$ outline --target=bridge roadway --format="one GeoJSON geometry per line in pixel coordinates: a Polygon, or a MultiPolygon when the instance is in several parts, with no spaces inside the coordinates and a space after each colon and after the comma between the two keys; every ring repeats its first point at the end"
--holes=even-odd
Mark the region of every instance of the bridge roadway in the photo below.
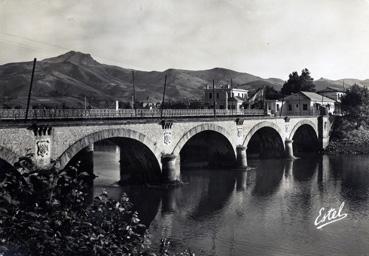
{"type": "Polygon", "coordinates": [[[303,133],[298,136],[311,141],[316,140],[319,144],[319,148],[325,148],[328,144],[332,120],[329,116],[295,116],[291,117],[273,116],[265,116],[263,110],[248,110],[240,112],[235,112],[224,110],[217,110],[215,114],[213,110],[166,110],[162,113],[158,110],[32,110],[29,115],[30,120],[24,120],[25,110],[0,110],[0,159],[11,164],[27,153],[33,153],[35,162],[39,168],[45,168],[55,161],[59,168],[63,168],[76,159],[83,159],[92,168],[92,155],[94,143],[108,139],[115,141],[121,148],[121,165],[126,164],[132,170],[141,169],[148,172],[152,169],[158,169],[162,180],[173,181],[180,179],[181,156],[185,157],[183,147],[190,145],[200,146],[221,155],[230,151],[237,168],[246,168],[248,147],[255,148],[255,140],[260,153],[272,151],[283,152],[286,157],[294,158],[294,140],[298,133],[303,133]],[[213,138],[212,142],[206,139],[213,138]],[[127,159],[128,154],[132,159],[127,159]]]}

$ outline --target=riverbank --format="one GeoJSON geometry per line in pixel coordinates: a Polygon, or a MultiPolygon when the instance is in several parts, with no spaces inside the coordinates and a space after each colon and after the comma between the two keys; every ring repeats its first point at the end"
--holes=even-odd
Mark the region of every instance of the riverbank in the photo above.
{"type": "Polygon", "coordinates": [[[340,117],[342,118],[337,119],[332,132],[331,136],[331,140],[328,146],[324,152],[328,154],[369,154],[369,129],[362,126],[357,127],[357,124],[349,120],[344,117],[340,117]]]}

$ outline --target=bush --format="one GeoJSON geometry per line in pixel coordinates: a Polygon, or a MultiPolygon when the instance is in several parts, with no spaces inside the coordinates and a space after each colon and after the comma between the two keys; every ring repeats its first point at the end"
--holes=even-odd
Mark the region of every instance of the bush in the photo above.
{"type": "MultiPolygon", "coordinates": [[[[89,190],[94,175],[79,171],[78,167],[70,167],[59,171],[54,166],[47,170],[37,170],[32,162],[30,154],[20,159],[15,165],[15,169],[5,172],[0,180],[0,255],[115,255],[157,255],[149,250],[149,243],[145,226],[140,223],[137,212],[132,210],[132,205],[124,194],[118,202],[109,198],[106,192],[92,200],[88,200],[89,190]]],[[[163,240],[159,255],[169,255],[169,243],[163,240]]],[[[189,251],[178,255],[192,255],[189,251]]]]}

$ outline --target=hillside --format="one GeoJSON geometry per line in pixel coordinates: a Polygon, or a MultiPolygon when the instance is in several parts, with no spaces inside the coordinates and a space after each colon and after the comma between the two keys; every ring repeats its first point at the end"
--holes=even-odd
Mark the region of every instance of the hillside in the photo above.
{"type": "MultiPolygon", "coordinates": [[[[109,105],[116,100],[129,102],[132,96],[131,69],[102,64],[93,59],[92,55],[72,51],[62,55],[37,62],[34,85],[32,92],[32,104],[40,103],[49,105],[54,103],[63,104],[72,107],[82,107],[86,96],[88,102],[95,104],[105,100],[109,105]]],[[[276,87],[280,86],[279,79],[268,80],[249,74],[221,68],[216,68],[208,70],[195,71],[175,69],[169,69],[162,72],[156,71],[151,72],[135,70],[136,100],[144,100],[148,98],[152,101],[161,101],[165,74],[168,76],[167,97],[172,100],[191,99],[202,99],[202,90],[207,84],[211,85],[213,78],[217,86],[227,84],[232,79],[234,86],[240,85],[244,86],[250,83],[267,84],[271,83],[276,87]]],[[[0,94],[3,104],[25,106],[32,67],[32,62],[23,62],[21,63],[11,63],[0,66],[0,94]]]]}
{"type": "MultiPolygon", "coordinates": [[[[71,51],[59,56],[45,59],[37,62],[34,85],[32,92],[32,104],[53,105],[72,107],[83,107],[85,96],[88,103],[94,106],[112,106],[116,100],[129,103],[132,97],[131,69],[99,63],[89,54],[71,51]]],[[[252,90],[270,85],[278,91],[283,84],[283,80],[276,78],[264,79],[260,77],[223,68],[212,68],[214,69],[196,71],[176,69],[170,69],[163,71],[143,71],[135,70],[136,99],[140,101],[148,100],[155,102],[161,102],[165,73],[168,77],[166,97],[171,100],[201,99],[203,94],[202,89],[207,85],[211,85],[214,78],[216,86],[224,85],[230,83],[231,79],[234,86],[252,90]]],[[[4,105],[12,107],[25,107],[32,67],[32,62],[22,62],[5,64],[0,66],[0,99],[2,103],[0,107],[4,105]]],[[[342,82],[325,79],[316,80],[318,90],[330,86],[339,87],[342,82]]],[[[355,80],[348,80],[347,84],[353,84],[355,80]]],[[[368,84],[369,80],[362,82],[368,84]]]]}
{"type": "Polygon", "coordinates": [[[353,79],[349,79],[351,78],[346,79],[332,80],[324,78],[320,78],[320,79],[314,81],[315,86],[317,91],[324,89],[327,87],[330,87],[340,89],[346,89],[350,87],[355,84],[357,84],[363,86],[369,86],[369,79],[365,80],[353,79]]]}

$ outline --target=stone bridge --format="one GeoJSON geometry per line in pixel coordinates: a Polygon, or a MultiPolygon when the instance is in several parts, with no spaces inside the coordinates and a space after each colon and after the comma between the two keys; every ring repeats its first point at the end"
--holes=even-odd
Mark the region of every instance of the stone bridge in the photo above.
{"type": "Polygon", "coordinates": [[[5,163],[12,164],[27,153],[33,153],[36,164],[41,168],[45,168],[55,161],[59,169],[80,160],[92,169],[92,157],[94,144],[100,141],[107,140],[121,146],[121,179],[126,174],[143,173],[146,180],[160,177],[160,180],[174,181],[180,179],[180,171],[182,167],[194,162],[210,165],[214,162],[218,166],[232,165],[236,168],[247,168],[247,156],[266,157],[284,157],[293,158],[295,154],[305,151],[317,151],[326,147],[328,143],[332,121],[329,116],[271,117],[266,116],[248,117],[232,117],[176,118],[163,120],[159,118],[147,119],[123,120],[45,120],[22,122],[18,121],[0,122],[0,158],[5,166],[5,163]]]}

